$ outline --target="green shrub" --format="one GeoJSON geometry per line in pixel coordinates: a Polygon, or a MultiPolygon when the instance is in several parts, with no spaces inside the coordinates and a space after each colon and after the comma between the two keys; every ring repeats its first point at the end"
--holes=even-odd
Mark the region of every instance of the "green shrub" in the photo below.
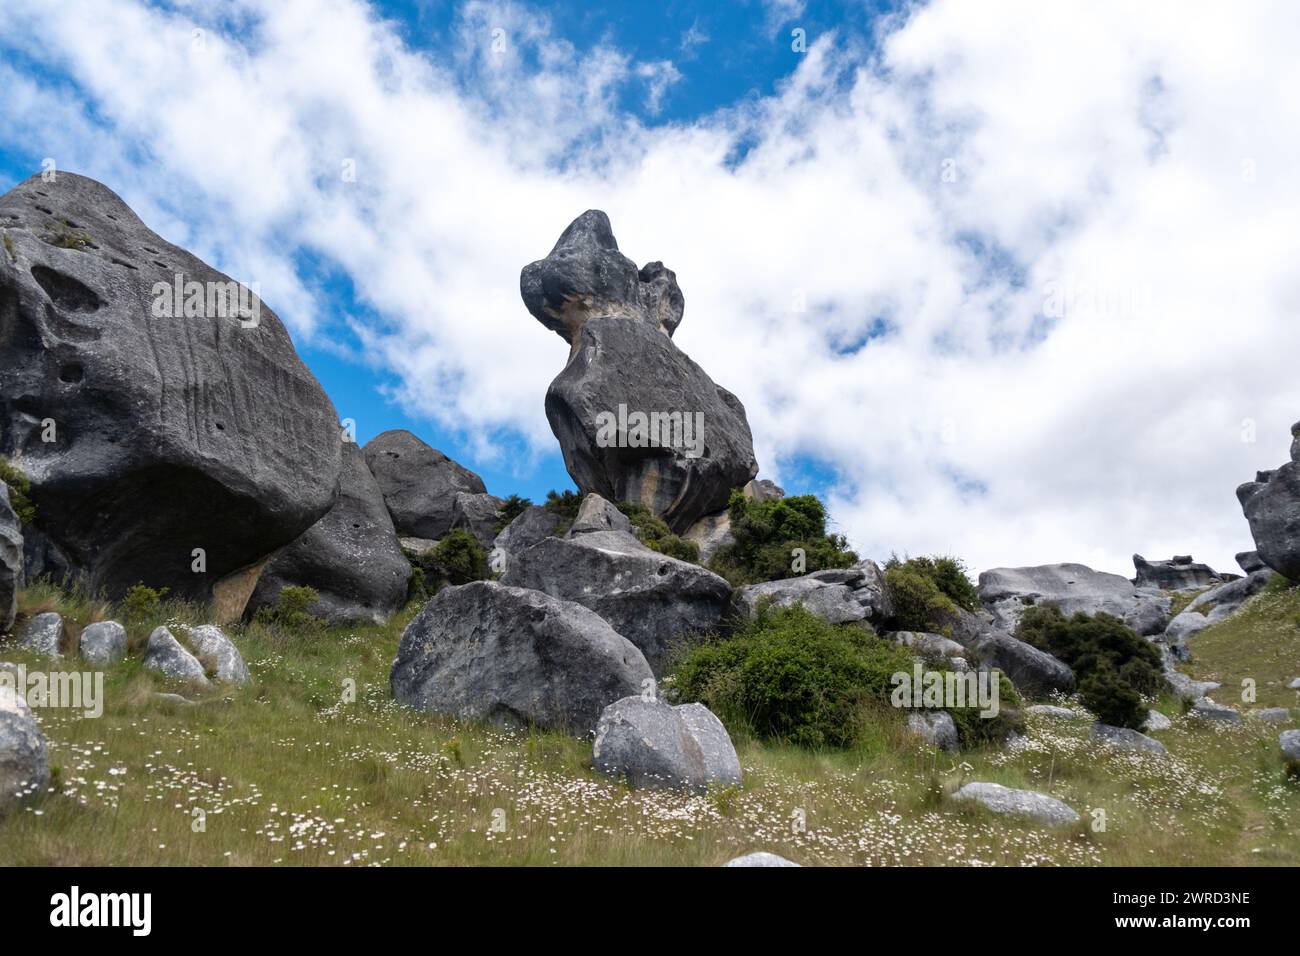
{"type": "Polygon", "coordinates": [[[156,589],[148,587],[141,583],[137,583],[129,588],[120,604],[121,612],[128,622],[141,622],[149,619],[159,612],[162,600],[168,592],[169,588],[156,589]]]}
{"type": "Polygon", "coordinates": [[[647,508],[639,504],[624,502],[617,505],[620,511],[628,517],[638,538],[651,549],[675,558],[695,563],[699,562],[699,546],[693,542],[684,539],[673,533],[666,523],[647,508]]]}
{"type": "Polygon", "coordinates": [[[815,748],[849,746],[858,738],[864,707],[889,703],[892,674],[912,669],[909,652],[878,637],[862,627],[830,625],[798,606],[765,610],[727,639],[698,645],[682,656],[673,671],[673,684],[683,700],[704,702],[727,726],[763,737],[815,748]]]}
{"type": "Polygon", "coordinates": [[[1113,616],[1101,613],[1091,617],[1080,612],[1067,619],[1055,605],[1047,604],[1025,609],[1016,634],[1024,641],[1061,659],[1074,670],[1086,706],[1105,723],[1140,729],[1146,719],[1146,709],[1142,704],[1142,697],[1159,696],[1168,690],[1159,653],[1154,646],[1113,616]]]}
{"type": "Polygon", "coordinates": [[[500,516],[494,528],[498,534],[515,519],[532,505],[531,500],[512,493],[504,502],[499,513],[500,516]]]}
{"type": "Polygon", "coordinates": [[[432,558],[439,577],[456,585],[490,578],[486,553],[476,539],[465,529],[454,529],[446,534],[432,550],[432,558]]]}
{"type": "Polygon", "coordinates": [[[734,543],[719,549],[709,566],[735,586],[793,577],[818,570],[849,567],[859,560],[843,536],[826,533],[826,508],[815,495],[806,495],[759,502],[747,497],[737,489],[729,499],[729,513],[734,543]],[[794,553],[797,549],[803,553],[804,565],[801,569],[794,567],[794,553]]]}
{"type": "Polygon", "coordinates": [[[276,605],[259,608],[254,615],[254,620],[260,623],[287,629],[302,630],[317,628],[323,626],[324,621],[309,612],[319,598],[318,591],[308,586],[292,586],[283,588],[278,596],[276,605]]]}
{"type": "Polygon", "coordinates": [[[546,500],[543,507],[560,517],[560,522],[556,529],[553,533],[558,536],[566,532],[576,518],[582,502],[582,496],[571,490],[559,492],[552,490],[547,493],[546,500]]]}
{"type": "Polygon", "coordinates": [[[903,564],[891,559],[884,569],[885,580],[893,607],[893,624],[896,630],[921,631],[950,635],[958,617],[958,607],[925,570],[909,562],[903,564]]]}
{"type": "Polygon", "coordinates": [[[36,509],[30,498],[30,482],[26,475],[7,459],[0,458],[0,478],[8,487],[11,506],[21,525],[26,526],[35,522],[36,509]]]}

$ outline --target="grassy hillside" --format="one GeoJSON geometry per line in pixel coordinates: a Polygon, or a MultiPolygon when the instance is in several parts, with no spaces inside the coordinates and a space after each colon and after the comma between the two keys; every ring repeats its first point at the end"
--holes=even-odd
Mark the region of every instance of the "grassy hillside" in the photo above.
{"type": "MultiPolygon", "coordinates": [[[[338,864],[637,864],[714,865],[751,850],[769,850],[806,864],[1056,864],[1115,865],[1300,864],[1300,786],[1282,770],[1275,725],[1249,721],[1241,728],[1195,726],[1183,720],[1161,735],[1171,758],[1099,752],[1087,739],[1088,721],[1032,720],[1022,748],[963,754],[964,768],[903,738],[897,713],[880,713],[867,740],[854,750],[818,753],[738,739],[746,786],[698,797],[630,790],[590,772],[591,744],[547,733],[511,734],[407,712],[392,703],[387,676],[407,614],[384,627],[282,633],[260,624],[233,630],[254,677],[254,685],[191,705],[168,704],[151,695],[166,688],[133,657],[108,672],[104,717],[47,709],[39,711],[56,780],[45,800],[0,819],[5,862],[16,864],[338,864]],[[962,779],[990,780],[1050,792],[1077,808],[1086,821],[1072,830],[1049,832],[944,799],[962,779]],[[1092,810],[1105,811],[1105,832],[1091,829],[1092,810]],[[348,679],[356,682],[356,703],[341,702],[348,679]],[[207,812],[204,829],[196,827],[194,808],[207,812]]],[[[1300,669],[1300,591],[1262,596],[1238,617],[1193,639],[1193,674],[1218,679],[1257,676],[1261,704],[1289,703],[1275,685],[1300,669]]],[[[23,596],[27,614],[57,604],[80,623],[109,614],[110,608],[36,589],[23,596]]],[[[198,610],[171,604],[155,618],[198,622],[198,610]]],[[[43,665],[6,645],[0,659],[43,665]]],[[[133,642],[143,641],[155,619],[131,627],[133,642]]]]}

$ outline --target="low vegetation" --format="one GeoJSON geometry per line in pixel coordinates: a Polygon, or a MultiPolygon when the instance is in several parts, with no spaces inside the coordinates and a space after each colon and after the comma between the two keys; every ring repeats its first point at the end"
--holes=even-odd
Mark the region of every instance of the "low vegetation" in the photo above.
{"type": "Polygon", "coordinates": [[[818,570],[849,567],[859,560],[843,536],[826,532],[827,516],[823,503],[813,494],[759,502],[747,497],[740,491],[733,491],[728,507],[734,543],[720,548],[710,563],[710,568],[728,580],[733,587],[798,576],[818,570]]]}
{"type": "Polygon", "coordinates": [[[959,616],[959,610],[974,611],[978,603],[978,594],[968,575],[964,563],[953,557],[922,557],[903,559],[894,556],[885,564],[884,573],[894,607],[894,627],[899,630],[929,632],[950,636],[959,616]]]}
{"type": "Polygon", "coordinates": [[[674,534],[666,523],[647,508],[638,504],[623,502],[618,505],[619,510],[628,517],[638,538],[651,549],[675,558],[694,563],[699,563],[700,554],[698,545],[674,534]]]}
{"type": "Polygon", "coordinates": [[[10,504],[21,525],[27,526],[35,522],[36,508],[29,496],[31,491],[29,478],[6,458],[0,458],[0,478],[8,487],[10,504]]]}

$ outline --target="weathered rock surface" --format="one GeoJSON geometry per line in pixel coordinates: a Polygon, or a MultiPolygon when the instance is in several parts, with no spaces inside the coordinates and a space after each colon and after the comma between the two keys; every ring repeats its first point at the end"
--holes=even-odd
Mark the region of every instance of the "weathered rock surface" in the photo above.
{"type": "Polygon", "coordinates": [[[520,274],[521,297],[532,316],[572,345],[578,332],[592,317],[625,316],[647,324],[651,328],[670,337],[684,314],[684,300],[672,271],[665,268],[661,262],[651,262],[639,271],[634,262],[620,252],[608,218],[602,210],[588,210],[573,221],[563,232],[548,256],[525,267],[520,274]]]}
{"type": "Polygon", "coordinates": [[[529,506],[496,535],[489,556],[489,565],[497,574],[503,574],[508,568],[511,557],[555,533],[560,524],[560,517],[543,506],[529,506]]]}
{"type": "Polygon", "coordinates": [[[0,480],[0,634],[9,631],[15,619],[17,594],[24,584],[24,541],[19,520],[11,507],[8,486],[0,480]]]}
{"type": "Polygon", "coordinates": [[[684,539],[695,543],[699,549],[701,563],[707,564],[721,548],[735,544],[735,539],[731,529],[731,519],[728,509],[700,517],[681,535],[684,539]]]}
{"type": "Polygon", "coordinates": [[[0,680],[0,815],[9,810],[19,803],[35,797],[48,787],[50,777],[45,739],[23,695],[8,682],[0,680]]]}
{"type": "Polygon", "coordinates": [[[1241,715],[1236,709],[1220,704],[1207,697],[1202,697],[1194,702],[1188,712],[1189,716],[1226,724],[1236,725],[1241,723],[1241,715]]]}
{"type": "Polygon", "coordinates": [[[760,583],[739,588],[731,594],[733,610],[741,617],[752,619],[757,616],[759,607],[765,604],[772,607],[787,607],[801,605],[813,615],[830,623],[837,624],[865,620],[871,612],[857,601],[852,589],[845,584],[828,582],[810,575],[760,583]]]}
{"type": "Polygon", "coordinates": [[[1149,710],[1147,719],[1143,729],[1147,732],[1158,732],[1166,730],[1172,727],[1172,722],[1167,716],[1160,712],[1155,710],[1149,710]]]}
{"type": "Polygon", "coordinates": [[[1240,552],[1235,555],[1235,559],[1244,572],[1248,575],[1252,574],[1267,567],[1267,566],[1260,557],[1258,551],[1250,551],[1240,552]]]}
{"type": "Polygon", "coordinates": [[[1075,681],[1072,669],[1055,657],[1007,634],[993,632],[979,639],[973,646],[973,651],[984,665],[1001,670],[1019,692],[1029,697],[1041,697],[1058,690],[1067,692],[1073,689],[1075,681]]]}
{"type": "Polygon", "coordinates": [[[261,575],[247,609],[250,614],[263,607],[275,607],[284,588],[305,586],[315,589],[319,597],[308,611],[332,624],[382,623],[405,602],[411,569],[401,549],[380,489],[367,467],[361,450],[352,442],[344,444],[339,498],[325,516],[271,559],[261,575]]]}
{"type": "Polygon", "coordinates": [[[153,670],[169,680],[205,688],[210,686],[203,665],[196,657],[183,647],[167,627],[161,625],[152,632],[147,642],[143,665],[146,669],[153,670]]]}
{"type": "Polygon", "coordinates": [[[1292,580],[1300,580],[1300,460],[1295,452],[1300,441],[1300,422],[1292,426],[1293,439],[1291,460],[1275,470],[1258,473],[1255,481],[1242,484],[1237,490],[1237,496],[1249,524],[1259,558],[1269,567],[1292,580]]]}
{"type": "Polygon", "coordinates": [[[657,697],[628,696],[609,705],[600,716],[593,751],[593,765],[599,772],[625,780],[634,788],[669,788],[702,791],[711,786],[738,786],[741,781],[741,768],[732,742],[721,722],[703,705],[693,703],[674,707],[657,697]]]}
{"type": "Polygon", "coordinates": [[[950,714],[946,711],[926,710],[909,713],[906,722],[908,730],[928,744],[949,753],[955,753],[959,748],[959,738],[955,724],[950,714]]]}
{"type": "Polygon", "coordinates": [[[186,628],[183,632],[192,654],[216,683],[237,685],[250,683],[251,677],[241,653],[231,639],[216,625],[202,625],[194,628],[186,628]]]}
{"type": "Polygon", "coordinates": [[[954,800],[976,800],[994,813],[1027,817],[1037,822],[1052,826],[1072,825],[1079,822],[1080,816],[1065,803],[1051,796],[1033,791],[1013,789],[998,784],[985,782],[972,782],[964,786],[953,795],[954,800]]]}
{"type": "Polygon", "coordinates": [[[27,179],[0,198],[0,221],[7,247],[0,259],[0,450],[30,477],[43,555],[54,555],[91,589],[118,599],[135,582],[170,589],[173,596],[208,601],[220,581],[254,564],[297,537],[323,515],[334,501],[340,466],[341,431],[333,406],[295,351],[289,336],[273,311],[224,275],[150,231],[116,194],[92,179],[60,171],[55,182],[27,179]]]}
{"type": "Polygon", "coordinates": [[[436,540],[452,529],[457,493],[484,494],[486,489],[480,477],[425,443],[407,430],[385,431],[369,441],[363,448],[364,459],[378,486],[399,535],[436,540]]]}
{"type": "Polygon", "coordinates": [[[756,478],[747,483],[742,490],[747,497],[759,502],[784,499],[785,495],[785,490],[770,480],[756,478]]]}
{"type": "Polygon", "coordinates": [[[770,852],[760,851],[735,858],[722,865],[725,867],[800,867],[800,865],[770,852]]]}
{"type": "Polygon", "coordinates": [[[1168,753],[1163,744],[1134,729],[1117,727],[1097,722],[1092,726],[1091,737],[1106,745],[1117,749],[1162,755],[1168,753]]]}
{"type": "Polygon", "coordinates": [[[566,534],[571,537],[593,532],[610,531],[633,533],[633,527],[630,519],[618,509],[615,505],[598,494],[592,493],[585,496],[580,504],[578,513],[566,534]]]}
{"type": "Polygon", "coordinates": [[[1170,666],[1167,661],[1165,669],[1165,675],[1175,695],[1181,700],[1194,701],[1202,697],[1206,694],[1221,687],[1220,683],[1209,681],[1197,681],[1170,666]]]}
{"type": "Polygon", "coordinates": [[[1133,560],[1136,572],[1134,583],[1136,587],[1153,587],[1165,590],[1180,590],[1197,589],[1221,583],[1221,577],[1206,564],[1194,562],[1188,555],[1175,556],[1168,560],[1147,561],[1141,554],[1133,554],[1133,560]]]}
{"type": "Polygon", "coordinates": [[[614,701],[639,692],[654,678],[641,652],[590,609],[537,591],[485,581],[442,588],[406,628],[390,676],[395,700],[417,709],[516,728],[532,725],[584,735],[593,731],[604,708],[614,701]]]}
{"type": "Polygon", "coordinates": [[[92,623],[83,629],[79,639],[80,656],[89,664],[99,667],[107,667],[121,660],[126,656],[128,641],[126,629],[117,621],[108,620],[92,623]]]}
{"type": "Polygon", "coordinates": [[[64,638],[64,622],[57,612],[44,612],[33,617],[24,624],[19,635],[19,645],[28,650],[47,657],[56,658],[62,654],[64,638]]]}
{"type": "Polygon", "coordinates": [[[1288,730],[1281,733],[1279,737],[1279,744],[1286,762],[1295,771],[1300,772],[1300,730],[1288,730]]]}
{"type": "Polygon", "coordinates": [[[687,639],[691,633],[716,627],[726,610],[731,590],[724,579],[702,567],[655,552],[626,532],[594,531],[563,539],[547,538],[513,557],[501,582],[514,587],[529,588],[586,606],[601,616],[619,633],[638,647],[657,674],[662,673],[674,641],[687,639]]]}
{"type": "Polygon", "coordinates": [[[1149,635],[1164,630],[1171,602],[1168,595],[1154,588],[1138,589],[1128,580],[1118,575],[1095,571],[1081,564],[1053,564],[1049,565],[1015,568],[999,568],[982,572],[979,577],[979,596],[1001,629],[1013,631],[1025,609],[1036,604],[1055,603],[1067,618],[1079,612],[1091,615],[1106,613],[1121,619],[1140,634],[1149,635]]]}
{"type": "Polygon", "coordinates": [[[454,498],[452,518],[452,529],[460,528],[468,531],[484,549],[490,549],[497,534],[496,526],[501,516],[502,499],[487,493],[477,494],[466,492],[457,492],[454,498]]]}

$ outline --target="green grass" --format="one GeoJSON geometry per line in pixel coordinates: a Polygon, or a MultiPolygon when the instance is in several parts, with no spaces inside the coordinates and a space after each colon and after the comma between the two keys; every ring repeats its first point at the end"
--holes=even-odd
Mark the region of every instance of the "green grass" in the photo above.
{"type": "Polygon", "coordinates": [[[1218,681],[1225,686],[1211,696],[1221,703],[1238,707],[1253,706],[1241,700],[1242,681],[1249,678],[1255,682],[1257,707],[1300,707],[1300,693],[1287,689],[1287,682],[1300,675],[1300,587],[1269,588],[1252,598],[1233,616],[1190,637],[1187,642],[1193,659],[1188,669],[1202,679],[1218,681]]]}
{"type": "MultiPolygon", "coordinates": [[[[1098,751],[1087,738],[1088,721],[1031,720],[1024,749],[970,751],[954,761],[909,742],[897,713],[882,711],[850,750],[811,751],[744,738],[737,742],[746,781],[742,787],[699,796],[629,790],[590,771],[591,744],[550,733],[508,733],[399,708],[390,698],[388,672],[410,610],[385,627],[341,628],[297,634],[258,624],[231,629],[255,677],[252,686],[213,693],[192,707],[161,702],[152,693],[168,689],[133,657],[107,672],[104,717],[51,709],[38,711],[57,781],[45,799],[0,818],[0,842],[7,863],[86,865],[652,864],[715,865],[748,851],[769,850],[805,864],[1300,865],[1300,785],[1282,772],[1275,725],[1222,728],[1181,721],[1162,735],[1172,759],[1098,751]],[[962,781],[979,779],[1051,792],[1079,810],[1086,823],[1058,832],[1000,818],[944,797],[962,781]],[[1093,808],[1106,811],[1105,832],[1089,827],[1093,808]],[[206,828],[196,833],[193,808],[206,810],[206,828]],[[356,701],[343,702],[346,681],[355,681],[356,701]]],[[[72,612],[73,629],[111,609],[82,595],[66,600],[47,588],[33,588],[22,596],[25,615],[53,605],[72,612]]],[[[158,621],[199,622],[203,609],[165,601],[154,618],[130,627],[136,649],[158,621]]],[[[0,647],[0,658],[45,667],[11,645],[0,647]]],[[[1293,665],[1300,652],[1300,630],[1282,634],[1293,665]]],[[[1285,611],[1300,613],[1294,594],[1285,596],[1285,611]]]]}

